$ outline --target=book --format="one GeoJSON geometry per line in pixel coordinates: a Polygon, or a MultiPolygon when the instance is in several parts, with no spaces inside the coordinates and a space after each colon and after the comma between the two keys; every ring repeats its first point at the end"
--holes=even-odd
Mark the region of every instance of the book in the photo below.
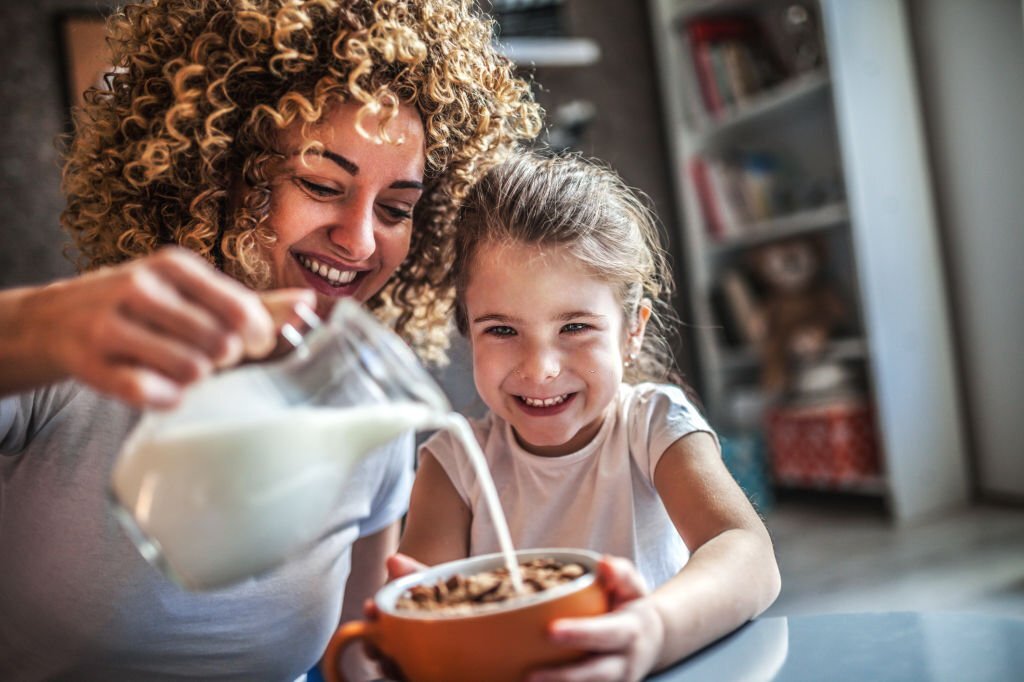
{"type": "Polygon", "coordinates": [[[720,231],[723,237],[734,237],[741,234],[743,226],[749,222],[749,216],[745,202],[745,196],[741,190],[743,177],[734,166],[720,159],[709,159],[707,163],[711,200],[715,203],[720,220],[720,231]]]}
{"type": "Polygon", "coordinates": [[[720,72],[724,69],[721,55],[716,56],[715,45],[724,39],[743,35],[750,31],[752,24],[749,20],[718,17],[696,19],[686,24],[686,34],[689,41],[694,70],[707,111],[712,114],[718,114],[725,110],[727,101],[723,89],[725,83],[720,72]]]}
{"type": "Polygon", "coordinates": [[[716,240],[724,237],[722,218],[719,213],[719,205],[717,200],[713,195],[709,181],[707,168],[703,158],[696,156],[690,161],[689,170],[704,220],[706,229],[709,235],[716,240]]]}
{"type": "Polygon", "coordinates": [[[724,103],[718,88],[710,45],[706,43],[696,43],[693,48],[693,60],[695,73],[703,100],[705,110],[711,114],[717,114],[724,110],[724,103]]]}
{"type": "Polygon", "coordinates": [[[718,116],[728,109],[745,103],[751,95],[775,84],[782,79],[778,61],[770,51],[768,41],[760,24],[750,15],[700,17],[685,24],[685,34],[689,44],[693,71],[697,81],[705,109],[712,115],[718,116]]]}

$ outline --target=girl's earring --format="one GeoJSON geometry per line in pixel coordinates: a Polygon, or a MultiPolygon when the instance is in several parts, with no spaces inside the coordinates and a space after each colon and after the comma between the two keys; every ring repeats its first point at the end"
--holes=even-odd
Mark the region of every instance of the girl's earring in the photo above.
{"type": "Polygon", "coordinates": [[[624,368],[630,368],[634,366],[636,362],[637,358],[637,354],[634,352],[630,352],[627,356],[623,364],[624,368]]]}

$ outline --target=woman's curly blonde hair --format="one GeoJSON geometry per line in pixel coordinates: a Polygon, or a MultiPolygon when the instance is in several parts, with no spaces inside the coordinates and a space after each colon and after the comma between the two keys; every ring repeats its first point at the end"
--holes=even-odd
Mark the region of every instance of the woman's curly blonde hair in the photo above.
{"type": "MultiPolygon", "coordinates": [[[[68,203],[60,220],[73,239],[79,269],[92,269],[139,257],[171,243],[188,248],[255,289],[268,287],[269,268],[263,254],[276,237],[266,223],[270,202],[269,167],[281,154],[274,149],[277,133],[297,121],[307,130],[337,101],[362,102],[364,113],[394,117],[399,103],[413,105],[425,126],[426,190],[416,210],[409,255],[383,289],[367,303],[427,358],[443,358],[452,293],[449,271],[454,216],[472,183],[519,141],[534,138],[541,126],[541,113],[525,81],[515,76],[512,65],[493,49],[491,23],[467,0],[157,0],[126,6],[107,22],[116,70],[108,77],[109,90],[91,88],[75,118],[75,132],[64,152],[63,184],[68,203]],[[245,186],[241,197],[232,196],[231,187],[245,186]]],[[[384,123],[375,133],[387,138],[384,123]]]]}

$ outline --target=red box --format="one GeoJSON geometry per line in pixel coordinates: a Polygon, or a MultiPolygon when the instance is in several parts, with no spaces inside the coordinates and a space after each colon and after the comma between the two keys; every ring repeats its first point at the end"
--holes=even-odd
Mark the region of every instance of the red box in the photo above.
{"type": "Polygon", "coordinates": [[[876,432],[872,412],[868,405],[861,403],[840,403],[775,409],[767,414],[767,434],[773,478],[779,483],[788,484],[835,487],[877,482],[880,472],[876,432]]]}

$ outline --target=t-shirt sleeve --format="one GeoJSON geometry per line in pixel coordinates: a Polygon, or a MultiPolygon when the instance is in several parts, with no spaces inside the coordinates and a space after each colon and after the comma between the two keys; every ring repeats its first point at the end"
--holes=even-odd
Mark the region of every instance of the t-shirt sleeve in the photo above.
{"type": "Polygon", "coordinates": [[[449,478],[461,499],[468,507],[472,508],[470,491],[475,479],[467,466],[468,457],[464,454],[462,446],[448,430],[440,430],[420,446],[419,452],[421,457],[425,451],[429,451],[442,468],[449,478]]]}
{"type": "Polygon", "coordinates": [[[68,381],[26,392],[0,398],[0,455],[15,455],[24,450],[39,431],[77,395],[81,388],[78,384],[68,381]]]}
{"type": "Polygon", "coordinates": [[[413,470],[414,434],[411,432],[400,437],[385,447],[388,452],[376,454],[385,462],[380,484],[374,498],[369,517],[360,526],[360,537],[369,536],[389,526],[407,513],[414,474],[413,470]]]}
{"type": "Polygon", "coordinates": [[[697,409],[686,396],[683,390],[677,386],[665,384],[641,384],[634,389],[629,408],[629,434],[630,450],[640,463],[652,482],[657,465],[666,450],[679,439],[694,432],[708,432],[718,442],[717,436],[697,409]]]}
{"type": "Polygon", "coordinates": [[[12,454],[24,446],[24,428],[18,426],[20,412],[20,403],[18,395],[0,398],[0,454],[12,454]]]}

